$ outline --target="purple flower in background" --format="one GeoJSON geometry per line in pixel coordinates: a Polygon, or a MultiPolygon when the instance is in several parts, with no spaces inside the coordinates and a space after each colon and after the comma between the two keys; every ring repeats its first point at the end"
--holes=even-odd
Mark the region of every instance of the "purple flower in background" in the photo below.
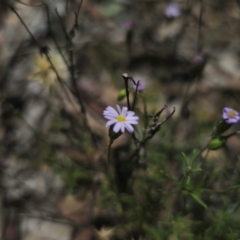
{"type": "Polygon", "coordinates": [[[134,90],[138,90],[139,92],[143,91],[146,87],[146,82],[142,80],[139,80],[137,81],[136,80],[136,84],[133,83],[133,86],[134,90]],[[138,89],[137,87],[137,82],[138,83],[138,84],[138,89]],[[139,81],[139,84],[138,82],[138,81],[139,81]]]}
{"type": "Polygon", "coordinates": [[[127,130],[128,131],[132,133],[134,130],[133,126],[131,125],[135,125],[138,124],[139,117],[135,116],[134,117],[135,113],[132,111],[128,111],[128,109],[127,107],[123,107],[122,110],[117,104],[117,111],[113,108],[109,106],[104,110],[103,114],[106,119],[108,119],[106,126],[107,127],[114,125],[113,130],[116,133],[120,132],[118,131],[124,132],[126,128],[127,130]]]}
{"type": "Polygon", "coordinates": [[[207,59],[210,55],[210,50],[208,49],[203,49],[203,50],[199,52],[194,56],[193,57],[191,60],[191,63],[195,65],[199,65],[198,66],[203,64],[207,59]]]}
{"type": "Polygon", "coordinates": [[[229,124],[237,123],[240,119],[239,113],[233,109],[231,108],[225,107],[225,109],[224,107],[222,111],[223,115],[222,113],[222,118],[229,124]]]}
{"type": "Polygon", "coordinates": [[[181,10],[179,6],[177,4],[171,3],[172,4],[168,4],[165,9],[164,12],[165,16],[169,18],[175,18],[180,16],[181,14],[181,10]]]}
{"type": "Polygon", "coordinates": [[[199,55],[196,55],[192,58],[191,63],[195,65],[202,65],[204,61],[204,60],[203,56],[198,54],[199,55]]]}
{"type": "Polygon", "coordinates": [[[126,21],[124,24],[124,28],[126,31],[130,31],[134,30],[135,26],[135,24],[131,21],[126,21]]]}

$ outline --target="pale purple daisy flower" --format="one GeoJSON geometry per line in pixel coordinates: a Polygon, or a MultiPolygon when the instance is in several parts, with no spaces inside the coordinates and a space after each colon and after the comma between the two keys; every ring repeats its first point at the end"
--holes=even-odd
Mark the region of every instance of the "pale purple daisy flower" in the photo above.
{"type": "Polygon", "coordinates": [[[240,116],[238,112],[231,108],[227,107],[225,107],[225,109],[224,107],[222,111],[223,115],[222,113],[222,118],[229,124],[237,123],[240,119],[240,116]]]}
{"type": "Polygon", "coordinates": [[[139,92],[143,91],[146,87],[146,82],[142,80],[138,80],[137,82],[136,80],[136,84],[133,83],[132,85],[134,89],[134,90],[138,90],[139,92]],[[138,82],[138,86],[137,88],[137,84],[138,82]]]}
{"type": "Polygon", "coordinates": [[[108,119],[106,126],[107,127],[114,125],[113,130],[116,133],[120,132],[118,131],[124,132],[126,128],[127,130],[128,131],[132,133],[134,130],[133,126],[131,125],[135,125],[138,124],[139,117],[135,116],[134,117],[135,113],[132,111],[128,111],[128,109],[127,107],[123,107],[122,110],[117,104],[117,111],[113,108],[109,106],[104,110],[103,114],[106,119],[108,119]]]}
{"type": "Polygon", "coordinates": [[[177,4],[171,3],[167,5],[164,11],[165,16],[169,18],[175,18],[180,16],[181,15],[181,11],[180,7],[177,4]]]}

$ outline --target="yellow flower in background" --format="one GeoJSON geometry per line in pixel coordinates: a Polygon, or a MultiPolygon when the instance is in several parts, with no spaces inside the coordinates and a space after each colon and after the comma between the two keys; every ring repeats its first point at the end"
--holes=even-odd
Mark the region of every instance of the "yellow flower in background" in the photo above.
{"type": "Polygon", "coordinates": [[[110,240],[113,235],[114,235],[114,229],[112,228],[103,227],[97,231],[96,232],[99,239],[100,240],[110,240]]]}
{"type": "MultiPolygon", "coordinates": [[[[32,73],[29,75],[28,79],[37,81],[43,85],[47,88],[49,88],[57,85],[59,81],[58,80],[57,76],[50,63],[45,55],[40,55],[38,52],[35,57],[33,61],[34,66],[33,69],[32,73]]],[[[53,65],[62,81],[67,81],[69,78],[69,74],[67,66],[59,52],[55,50],[51,50],[50,53],[50,59],[53,65]]]]}

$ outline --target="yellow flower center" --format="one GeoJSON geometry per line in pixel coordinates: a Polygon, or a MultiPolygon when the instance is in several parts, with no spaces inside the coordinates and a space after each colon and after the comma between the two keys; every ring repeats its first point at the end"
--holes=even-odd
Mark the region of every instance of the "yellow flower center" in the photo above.
{"type": "Polygon", "coordinates": [[[228,117],[231,118],[235,118],[237,114],[236,111],[232,110],[228,112],[228,117]]]}
{"type": "Polygon", "coordinates": [[[125,122],[126,120],[125,116],[120,116],[122,115],[118,116],[115,118],[119,121],[117,122],[125,122]]]}

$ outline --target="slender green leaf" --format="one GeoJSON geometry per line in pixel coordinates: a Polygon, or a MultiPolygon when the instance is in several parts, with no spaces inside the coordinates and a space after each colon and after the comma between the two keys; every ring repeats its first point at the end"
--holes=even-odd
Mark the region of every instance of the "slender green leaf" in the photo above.
{"type": "Polygon", "coordinates": [[[194,199],[195,200],[202,206],[206,209],[207,209],[207,205],[200,199],[198,195],[194,193],[190,193],[190,194],[194,199]]]}

